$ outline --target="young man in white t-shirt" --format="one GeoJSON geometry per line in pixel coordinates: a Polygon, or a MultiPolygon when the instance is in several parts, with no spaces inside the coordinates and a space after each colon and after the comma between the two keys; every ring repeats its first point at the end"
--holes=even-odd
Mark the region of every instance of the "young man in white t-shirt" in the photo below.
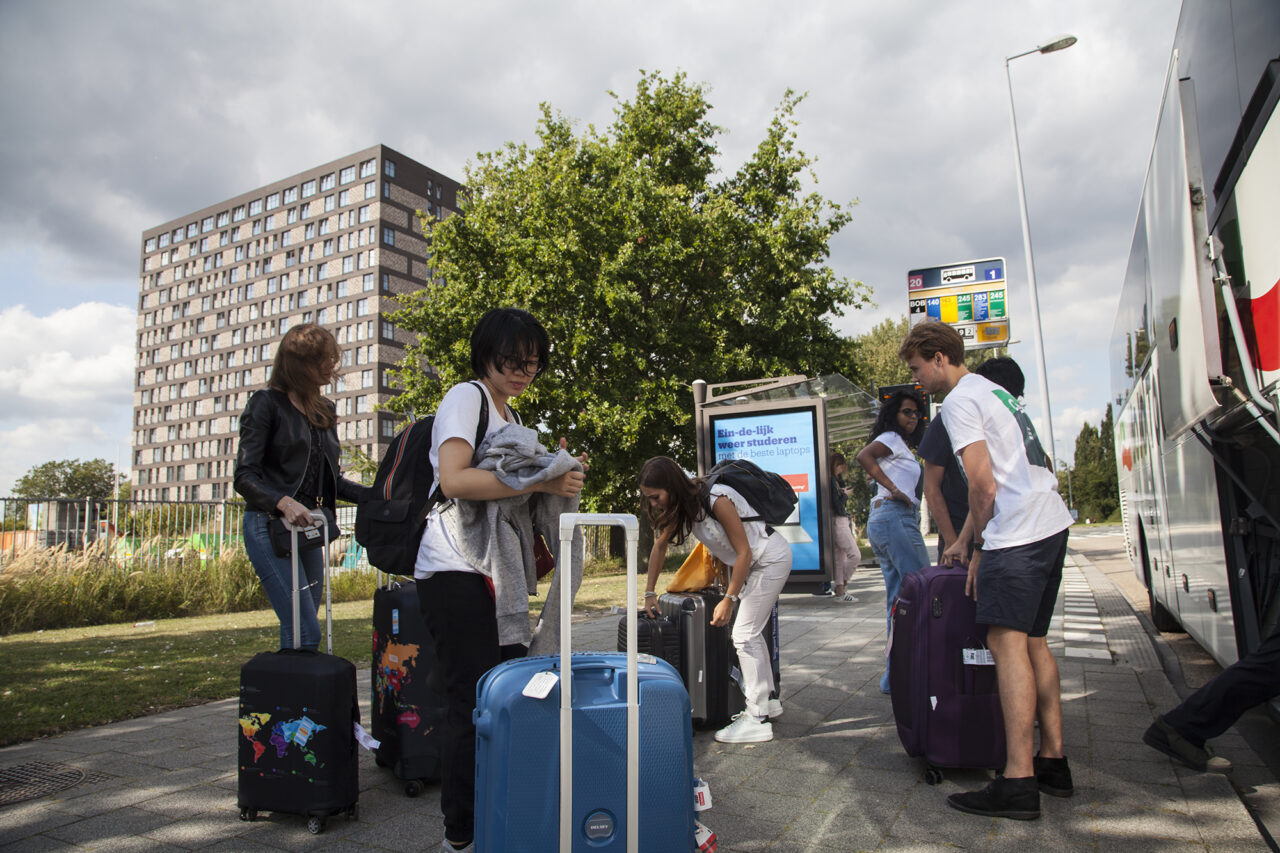
{"type": "MultiPolygon", "coordinates": [[[[1074,789],[1063,747],[1059,672],[1046,638],[1059,587],[1071,517],[1059,494],[1054,473],[1040,464],[1039,444],[1015,397],[989,380],[966,371],[963,341],[957,332],[945,324],[927,321],[912,328],[898,352],[919,384],[932,394],[946,394],[942,410],[952,444],[968,480],[973,553],[965,589],[977,601],[977,622],[988,625],[988,644],[995,660],[1008,755],[1004,772],[985,789],[948,796],[948,805],[972,814],[1028,820],[1040,817],[1039,792],[1069,797],[1074,789]],[[1040,721],[1040,752],[1034,754],[1035,722],[1040,721]]],[[[944,561],[964,560],[969,542],[958,540],[944,552],[944,561]]]]}

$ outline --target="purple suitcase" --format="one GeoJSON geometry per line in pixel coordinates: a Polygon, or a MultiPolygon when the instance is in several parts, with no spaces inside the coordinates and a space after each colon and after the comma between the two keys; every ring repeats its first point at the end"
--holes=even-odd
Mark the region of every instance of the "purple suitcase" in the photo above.
{"type": "Polygon", "coordinates": [[[889,659],[892,707],[900,739],[909,756],[923,756],[928,764],[924,781],[935,785],[943,779],[939,768],[1002,768],[1006,757],[1004,730],[994,665],[980,662],[986,657],[986,626],[976,624],[976,603],[964,594],[966,569],[931,566],[905,575],[892,611],[889,659]]]}

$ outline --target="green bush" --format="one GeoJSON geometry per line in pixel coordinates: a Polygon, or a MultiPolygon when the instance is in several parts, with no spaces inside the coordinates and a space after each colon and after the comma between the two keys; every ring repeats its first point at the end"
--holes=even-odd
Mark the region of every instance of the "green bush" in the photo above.
{"type": "MultiPolygon", "coordinates": [[[[28,631],[239,612],[270,607],[269,602],[246,555],[240,550],[226,552],[206,561],[193,554],[157,567],[130,571],[106,556],[102,549],[90,549],[86,552],[68,553],[61,550],[26,552],[0,572],[0,636],[28,631]]],[[[352,571],[333,576],[332,595],[335,602],[371,599],[377,578],[372,572],[352,571]]]]}

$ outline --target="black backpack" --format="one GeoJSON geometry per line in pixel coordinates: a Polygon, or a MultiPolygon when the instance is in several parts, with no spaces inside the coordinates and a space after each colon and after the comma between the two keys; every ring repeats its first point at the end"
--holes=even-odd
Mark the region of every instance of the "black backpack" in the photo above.
{"type": "MultiPolygon", "coordinates": [[[[365,548],[369,563],[383,572],[411,577],[427,515],[442,499],[438,491],[431,491],[435,475],[429,456],[435,414],[407,425],[395,436],[378,468],[370,498],[358,504],[355,527],[355,540],[365,548]]],[[[482,400],[473,451],[478,449],[486,434],[489,420],[488,400],[478,383],[471,382],[481,394],[482,400]]]]}
{"type": "Polygon", "coordinates": [[[743,459],[728,459],[715,464],[704,478],[706,485],[705,497],[708,514],[711,514],[710,487],[718,483],[731,487],[741,495],[758,514],[742,518],[743,521],[764,521],[768,527],[783,524],[791,516],[799,500],[791,485],[778,474],[763,470],[753,462],[743,459]]]}

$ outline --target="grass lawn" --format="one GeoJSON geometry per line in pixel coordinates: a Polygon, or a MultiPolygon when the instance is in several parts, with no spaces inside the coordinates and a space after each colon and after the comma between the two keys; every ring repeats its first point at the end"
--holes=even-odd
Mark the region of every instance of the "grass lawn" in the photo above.
{"type": "MultiPolygon", "coordinates": [[[[278,648],[278,623],[271,609],[231,614],[156,621],[154,625],[121,624],[34,632],[0,637],[0,746],[74,729],[234,696],[238,693],[239,669],[254,653],[278,648]]],[[[371,600],[334,604],[334,652],[364,668],[370,665],[372,606],[371,600]]],[[[574,609],[585,616],[607,613],[611,605],[625,605],[625,577],[604,567],[589,568],[574,609]]],[[[539,613],[549,584],[541,583],[539,597],[530,601],[530,611],[539,613]]],[[[667,573],[657,587],[664,590],[672,575],[667,573]]],[[[678,566],[680,558],[672,556],[667,566],[678,566]]]]}

